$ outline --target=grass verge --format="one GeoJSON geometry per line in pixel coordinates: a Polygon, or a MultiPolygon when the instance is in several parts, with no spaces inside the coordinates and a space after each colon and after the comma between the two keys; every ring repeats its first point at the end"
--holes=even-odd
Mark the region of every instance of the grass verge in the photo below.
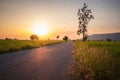
{"type": "Polygon", "coordinates": [[[0,54],[11,52],[12,52],[25,49],[37,48],[37,47],[49,45],[57,44],[65,41],[59,40],[50,40],[42,41],[38,41],[24,40],[0,40],[0,54]]]}
{"type": "Polygon", "coordinates": [[[74,44],[74,49],[73,60],[72,64],[68,67],[68,72],[74,79],[75,80],[120,80],[120,42],[114,42],[98,41],[92,41],[84,42],[76,41],[74,44]]]}

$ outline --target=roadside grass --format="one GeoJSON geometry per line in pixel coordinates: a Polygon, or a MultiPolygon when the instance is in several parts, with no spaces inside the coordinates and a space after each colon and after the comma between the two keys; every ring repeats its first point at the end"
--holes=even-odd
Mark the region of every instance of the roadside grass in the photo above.
{"type": "Polygon", "coordinates": [[[88,42],[75,41],[74,44],[74,48],[73,59],[72,63],[68,68],[68,72],[74,79],[75,80],[120,80],[120,42],[116,41],[117,42],[97,41],[86,41],[88,42]]]}
{"type": "Polygon", "coordinates": [[[49,45],[57,44],[63,42],[65,41],[59,40],[48,40],[44,41],[46,40],[41,41],[43,40],[39,41],[25,40],[0,40],[0,54],[11,52],[12,52],[25,49],[37,48],[37,47],[49,45]]]}

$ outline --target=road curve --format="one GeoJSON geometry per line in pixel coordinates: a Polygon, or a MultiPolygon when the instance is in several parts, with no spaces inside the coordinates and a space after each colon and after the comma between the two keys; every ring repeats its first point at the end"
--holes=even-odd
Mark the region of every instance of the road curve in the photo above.
{"type": "Polygon", "coordinates": [[[72,48],[73,50],[72,42],[67,42],[65,43],[58,44],[50,46],[49,46],[33,49],[26,50],[20,51],[14,53],[8,54],[4,54],[0,55],[0,80],[70,80],[67,78],[69,78],[66,72],[66,68],[67,66],[70,62],[72,58],[72,48]]]}

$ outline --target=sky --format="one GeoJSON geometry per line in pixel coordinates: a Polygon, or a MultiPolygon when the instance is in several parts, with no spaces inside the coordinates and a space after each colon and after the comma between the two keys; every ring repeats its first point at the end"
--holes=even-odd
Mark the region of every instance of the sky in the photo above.
{"type": "MultiPolygon", "coordinates": [[[[3,39],[7,37],[9,38],[28,39],[30,39],[29,38],[31,34],[36,34],[33,32],[33,28],[35,28],[37,24],[42,24],[46,25],[46,26],[49,31],[46,35],[43,36],[39,35],[41,39],[55,39],[58,34],[60,37],[61,38],[66,35],[71,39],[78,39],[81,37],[77,35],[78,23],[78,18],[77,13],[79,8],[82,8],[84,3],[85,3],[88,5],[88,9],[91,9],[93,14],[95,18],[94,20],[91,20],[88,26],[88,33],[89,35],[94,34],[111,33],[120,32],[120,4],[119,6],[120,0],[0,0],[0,39],[3,39]]],[[[39,30],[40,29],[36,30],[39,31],[39,30]]]]}

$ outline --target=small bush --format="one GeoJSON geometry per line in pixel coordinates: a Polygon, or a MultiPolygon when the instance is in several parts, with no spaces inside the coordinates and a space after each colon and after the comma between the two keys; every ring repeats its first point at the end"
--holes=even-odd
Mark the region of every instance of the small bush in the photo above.
{"type": "Polygon", "coordinates": [[[113,41],[110,39],[105,39],[108,41],[113,41]]]}

